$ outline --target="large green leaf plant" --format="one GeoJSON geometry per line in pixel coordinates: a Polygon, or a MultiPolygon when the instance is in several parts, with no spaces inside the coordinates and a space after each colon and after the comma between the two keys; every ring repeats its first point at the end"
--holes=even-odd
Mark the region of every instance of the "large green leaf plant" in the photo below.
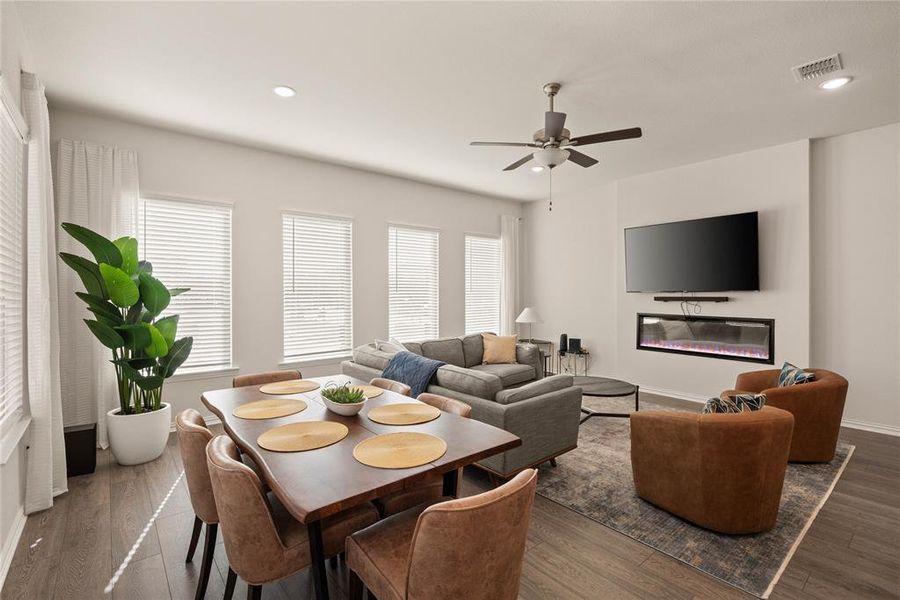
{"type": "Polygon", "coordinates": [[[112,351],[112,363],[116,371],[121,414],[137,414],[161,409],[163,383],[187,360],[192,348],[193,337],[176,338],[178,315],[160,316],[168,306],[172,297],[188,291],[186,287],[169,289],[152,275],[152,264],[138,259],[138,244],[135,238],[127,237],[111,240],[84,227],[70,223],[62,223],[62,229],[88,249],[95,261],[74,254],[60,253],[61,260],[76,272],[84,286],[86,292],[75,292],[95,318],[84,321],[99,342],[112,351]]]}

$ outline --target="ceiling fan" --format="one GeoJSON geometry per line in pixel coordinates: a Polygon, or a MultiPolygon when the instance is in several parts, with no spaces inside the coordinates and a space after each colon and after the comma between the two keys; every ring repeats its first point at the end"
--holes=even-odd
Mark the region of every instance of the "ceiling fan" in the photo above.
{"type": "MultiPolygon", "coordinates": [[[[572,138],[569,130],[564,128],[567,113],[554,112],[554,98],[561,88],[561,84],[553,82],[543,86],[543,90],[549,99],[549,111],[545,112],[545,127],[535,132],[531,143],[508,142],[470,142],[474,146],[506,146],[536,148],[537,150],[504,168],[503,171],[511,171],[534,159],[542,167],[552,169],[569,160],[585,168],[597,164],[597,160],[574,149],[585,145],[637,138],[642,136],[642,129],[638,127],[580,136],[572,138]]],[[[541,170],[537,166],[534,170],[541,170]]]]}

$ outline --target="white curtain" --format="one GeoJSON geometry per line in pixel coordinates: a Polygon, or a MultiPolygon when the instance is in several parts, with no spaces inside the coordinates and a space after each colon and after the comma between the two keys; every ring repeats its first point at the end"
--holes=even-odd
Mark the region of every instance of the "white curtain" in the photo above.
{"type": "MultiPolygon", "coordinates": [[[[133,151],[88,142],[63,139],[59,141],[56,181],[57,223],[71,222],[87,227],[110,238],[135,234],[139,194],[137,154],[133,151]]],[[[111,353],[92,336],[82,320],[89,316],[83,303],[73,293],[83,289],[77,275],[65,266],[59,268],[60,336],[63,351],[60,358],[64,421],[66,425],[97,423],[99,447],[107,448],[106,412],[118,405],[114,371],[109,362],[111,353]]],[[[86,250],[57,226],[56,231],[59,250],[89,256],[86,250]]]]}
{"type": "Polygon", "coordinates": [[[510,335],[515,334],[517,329],[515,321],[520,307],[520,279],[519,266],[521,238],[520,229],[520,217],[508,215],[501,215],[501,239],[502,257],[501,280],[501,316],[500,323],[501,335],[510,335]]]}
{"type": "Polygon", "coordinates": [[[27,281],[26,296],[27,308],[26,333],[28,342],[27,363],[27,394],[31,419],[31,437],[26,460],[25,512],[29,514],[52,507],[54,496],[67,491],[66,466],[60,386],[56,240],[49,135],[49,117],[44,87],[34,74],[23,73],[21,91],[24,116],[29,129],[27,188],[27,281]]]}

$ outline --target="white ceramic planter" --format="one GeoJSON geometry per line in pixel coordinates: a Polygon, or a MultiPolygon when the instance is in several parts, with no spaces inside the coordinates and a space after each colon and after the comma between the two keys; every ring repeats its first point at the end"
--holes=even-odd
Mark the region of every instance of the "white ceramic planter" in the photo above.
{"type": "Polygon", "coordinates": [[[353,416],[357,414],[361,411],[367,400],[366,396],[361,402],[351,404],[337,403],[331,401],[323,396],[320,396],[325,403],[328,409],[337,414],[344,416],[353,416]]]}
{"type": "Polygon", "coordinates": [[[118,414],[119,408],[111,410],[107,413],[107,431],[110,445],[117,462],[121,465],[135,465],[151,461],[159,457],[165,448],[170,431],[171,415],[171,406],[167,403],[162,403],[162,409],[155,411],[129,415],[118,414]]]}

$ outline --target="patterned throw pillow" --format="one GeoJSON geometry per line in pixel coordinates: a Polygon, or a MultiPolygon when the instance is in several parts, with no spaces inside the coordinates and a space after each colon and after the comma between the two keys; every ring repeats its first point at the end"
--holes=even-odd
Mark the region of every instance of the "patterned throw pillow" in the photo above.
{"type": "Polygon", "coordinates": [[[744,393],[735,395],[723,395],[717,398],[710,398],[706,403],[702,412],[704,414],[719,413],[736,413],[760,410],[765,404],[767,399],[765,394],[744,393]]]}
{"type": "Polygon", "coordinates": [[[760,410],[766,403],[767,398],[765,394],[743,393],[745,394],[739,394],[729,397],[733,403],[743,410],[754,411],[760,410]]]}
{"type": "Polygon", "coordinates": [[[814,373],[807,372],[796,366],[788,362],[785,362],[779,375],[778,382],[778,387],[790,386],[813,381],[815,377],[814,373]]]}
{"type": "Polygon", "coordinates": [[[724,413],[737,413],[742,412],[742,409],[729,398],[714,397],[709,399],[706,403],[701,414],[724,413]]]}

